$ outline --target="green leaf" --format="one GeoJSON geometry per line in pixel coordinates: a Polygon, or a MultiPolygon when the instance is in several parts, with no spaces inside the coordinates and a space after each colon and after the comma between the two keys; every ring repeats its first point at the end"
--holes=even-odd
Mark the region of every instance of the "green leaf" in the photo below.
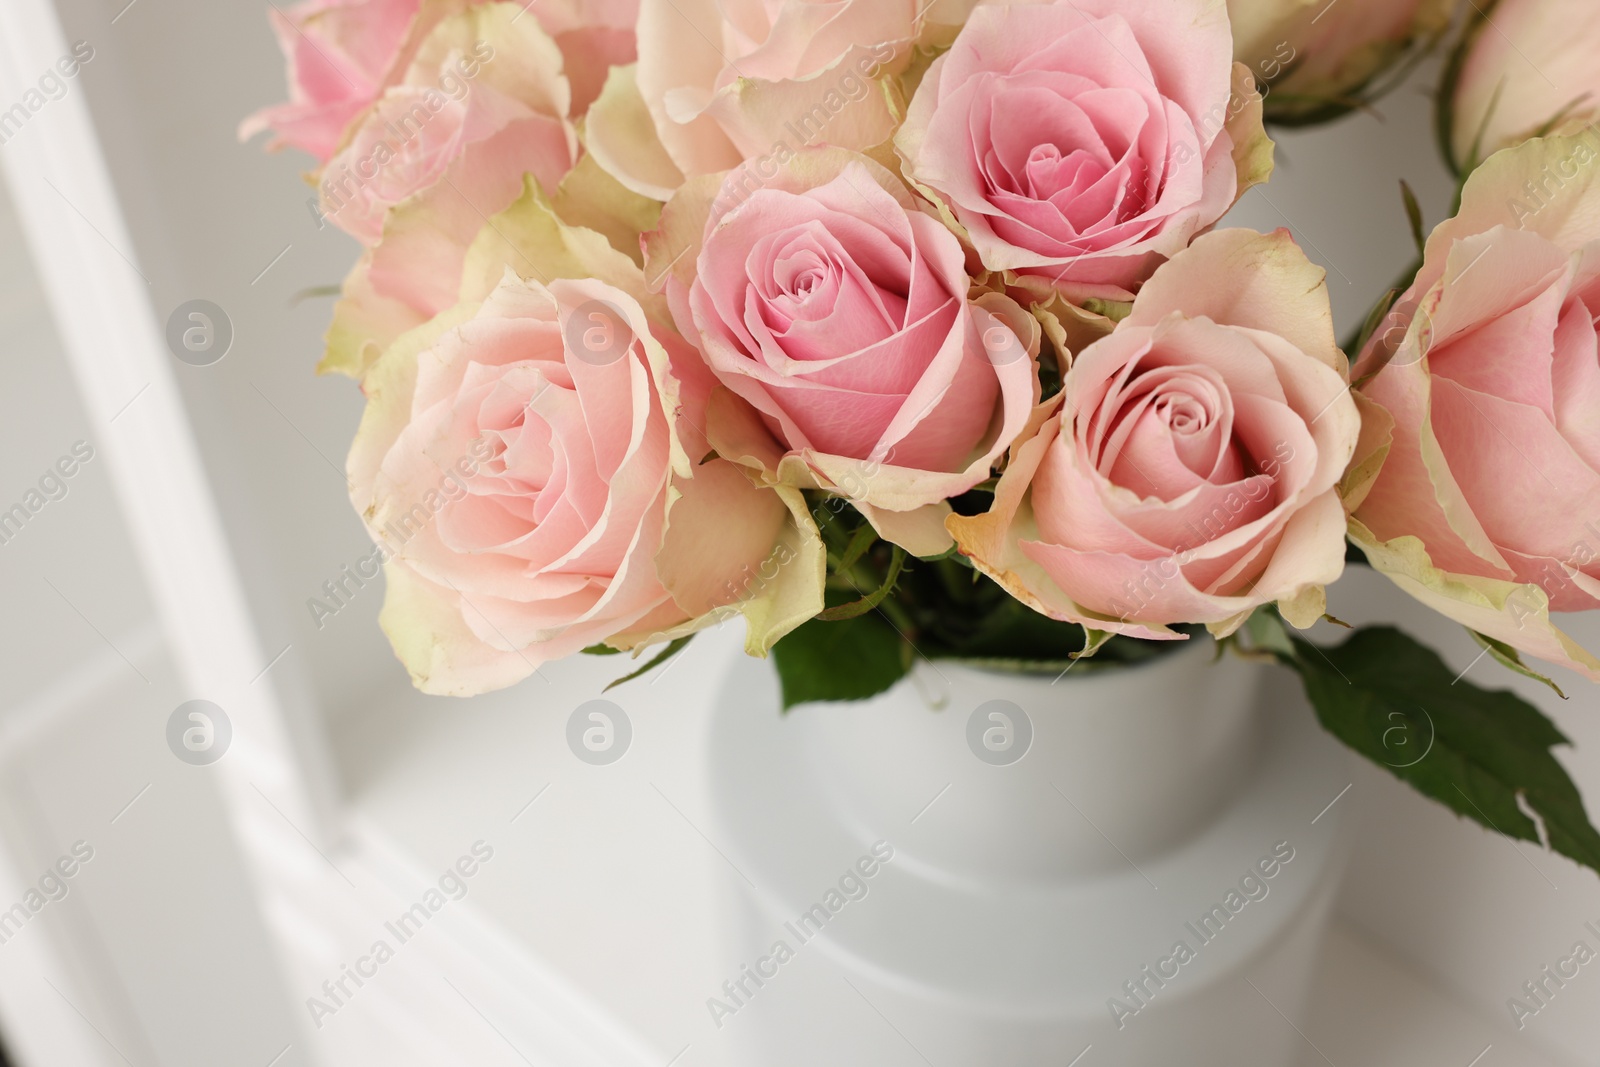
{"type": "Polygon", "coordinates": [[[663,650],[643,666],[625,676],[614,681],[603,690],[607,692],[627,682],[635,679],[647,673],[663,663],[681,651],[692,639],[694,634],[672,640],[663,650]]]}
{"type": "Polygon", "coordinates": [[[1414,192],[1407,182],[1402,179],[1400,183],[1404,204],[1415,246],[1419,256],[1423,254],[1425,249],[1425,239],[1424,222],[1421,208],[1414,192]]]}
{"type": "Polygon", "coordinates": [[[825,622],[839,622],[859,617],[876,608],[886,599],[893,590],[906,561],[906,551],[897,545],[894,549],[889,569],[883,583],[878,589],[856,601],[842,605],[825,609],[815,619],[825,622]]]}
{"type": "MultiPolygon", "coordinates": [[[[1422,258],[1420,255],[1402,271],[1391,286],[1374,306],[1360,329],[1348,338],[1344,349],[1352,361],[1358,360],[1374,334],[1387,320],[1400,294],[1410,288],[1422,266],[1422,258]]],[[[1373,378],[1381,370],[1381,366],[1352,383],[1352,388],[1358,388],[1373,378]]],[[[1393,327],[1402,325],[1394,322],[1393,327]]]]}
{"type": "Polygon", "coordinates": [[[608,656],[621,654],[621,650],[602,644],[598,644],[588,647],[582,650],[582,654],[587,655],[608,656]]]}
{"type": "Polygon", "coordinates": [[[1383,294],[1370,310],[1367,317],[1356,333],[1348,338],[1344,347],[1353,361],[1363,351],[1367,342],[1387,315],[1399,294],[1399,290],[1391,289],[1383,294]]]}
{"type": "MultiPolygon", "coordinates": [[[[1473,17],[1469,15],[1460,37],[1447,56],[1434,95],[1434,138],[1447,167],[1459,181],[1473,167],[1464,165],[1469,161],[1457,159],[1454,144],[1454,130],[1456,122],[1454,102],[1459,79],[1469,50],[1472,34],[1473,17]]],[[[1492,99],[1489,113],[1493,112],[1496,101],[1492,99]]],[[[1476,142],[1471,149],[1471,154],[1477,154],[1476,142]]]]}
{"type": "Polygon", "coordinates": [[[1540,826],[1524,812],[1524,805],[1542,821],[1549,848],[1600,872],[1600,835],[1591,825],[1578,790],[1550,749],[1570,743],[1547,717],[1511,692],[1483,690],[1456,676],[1434,652],[1394,628],[1376,627],[1359,631],[1341,646],[1325,649],[1292,636],[1292,653],[1280,656],[1301,675],[1307,694],[1323,726],[1347,745],[1453,811],[1511,838],[1541,842],[1540,826]]]}
{"type": "Polygon", "coordinates": [[[906,674],[910,666],[910,651],[893,627],[875,612],[842,622],[808,621],[778,642],[772,652],[782,688],[784,710],[812,701],[849,701],[866,699],[889,689],[906,674]]]}
{"type": "Polygon", "coordinates": [[[289,302],[294,307],[309,299],[337,297],[343,292],[343,286],[339,284],[306,287],[291,295],[289,302]]]}
{"type": "Polygon", "coordinates": [[[1389,289],[1374,305],[1360,328],[1347,338],[1343,348],[1354,362],[1364,350],[1367,343],[1390,312],[1400,292],[1400,289],[1389,289]]]}
{"type": "Polygon", "coordinates": [[[1469,628],[1469,633],[1480,646],[1487,650],[1492,657],[1503,665],[1517,673],[1545,684],[1564,700],[1569,698],[1552,679],[1528,667],[1522,660],[1519,652],[1511,646],[1469,628]]]}

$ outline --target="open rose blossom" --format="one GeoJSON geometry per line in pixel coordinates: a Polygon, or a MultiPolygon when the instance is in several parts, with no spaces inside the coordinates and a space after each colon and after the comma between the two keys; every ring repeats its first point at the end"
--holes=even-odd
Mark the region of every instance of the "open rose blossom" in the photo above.
{"type": "Polygon", "coordinates": [[[611,67],[633,64],[637,55],[635,30],[641,0],[539,0],[528,9],[557,44],[563,56],[564,71],[572,87],[574,117],[581,116],[599,95],[611,67]]]}
{"type": "Polygon", "coordinates": [[[1600,145],[1592,132],[1577,137],[1536,140],[1493,156],[1468,178],[1459,214],[1432,232],[1419,276],[1400,301],[1392,329],[1377,332],[1355,369],[1369,408],[1365,446],[1382,457],[1381,471],[1355,509],[1352,536],[1376,567],[1430,607],[1518,650],[1565,665],[1600,681],[1600,662],[1553,625],[1549,612],[1600,608],[1600,364],[1595,323],[1600,311],[1600,182],[1594,165],[1600,145]]]}
{"type": "Polygon", "coordinates": [[[519,19],[515,3],[485,5],[440,22],[423,42],[402,83],[387,90],[323,171],[319,188],[326,217],[369,245],[379,244],[394,207],[407,203],[408,215],[373,261],[374,279],[380,290],[433,314],[454,303],[459,259],[486,217],[504,209],[522,193],[526,173],[550,189],[570,170],[578,146],[567,117],[571,96],[556,46],[533,19],[519,19]],[[408,257],[431,254],[425,277],[408,257]]]}
{"type": "Polygon", "coordinates": [[[478,232],[484,215],[500,211],[521,193],[526,172],[551,189],[573,165],[577,140],[566,118],[572,96],[564,78],[552,72],[559,66],[559,51],[532,19],[516,24],[516,4],[493,4],[443,21],[429,34],[401,83],[388,89],[358,123],[344,145],[323,170],[319,184],[324,215],[367,245],[378,244],[391,208],[428,191],[461,219],[467,237],[478,232]]]}
{"type": "Polygon", "coordinates": [[[534,18],[521,18],[516,3],[484,4],[437,22],[416,46],[404,82],[389,89],[353,130],[340,152],[321,172],[320,193],[325,216],[370,246],[345,281],[321,369],[360,377],[387,343],[457,303],[466,251],[486,222],[521,197],[529,177],[551,191],[572,168],[579,146],[567,116],[571,97],[557,47],[534,18]]]}
{"type": "Polygon", "coordinates": [[[419,689],[458,696],[500,688],[527,676],[542,663],[604,642],[623,649],[689,631],[744,598],[764,579],[789,513],[778,494],[757,489],[732,463],[691,464],[677,425],[678,387],[669,364],[695,358],[670,331],[651,326],[634,298],[597,280],[522,281],[509,273],[481,306],[466,305],[395,342],[366,380],[369,405],[348,461],[352,500],[385,552],[388,592],[380,622],[419,689]]]}
{"type": "Polygon", "coordinates": [[[1059,394],[1036,416],[1037,432],[1015,448],[988,514],[947,520],[961,550],[1019,599],[1047,614],[1097,630],[1149,638],[1178,638],[1169,623],[1207,623],[1218,633],[1230,633],[1259,605],[1276,601],[1290,622],[1307,627],[1324,613],[1323,587],[1341,576],[1344,559],[1345,515],[1337,487],[1357,444],[1359,417],[1347,387],[1345,359],[1335,344],[1323,272],[1311,264],[1287,234],[1224,230],[1202,238],[1155,273],[1117,330],[1078,354],[1059,394]]]}
{"type": "Polygon", "coordinates": [[[263,109],[246,120],[239,130],[246,139],[267,128],[273,132],[273,147],[293,146],[325,163],[337,150],[347,125],[371,105],[389,80],[419,7],[419,0],[307,0],[284,11],[275,8],[270,16],[281,48],[288,61],[289,101],[263,109]]]}
{"type": "Polygon", "coordinates": [[[785,155],[813,143],[863,150],[886,141],[894,132],[895,115],[876,78],[904,66],[930,0],[640,0],[637,67],[616,69],[589,123],[589,146],[615,176],[635,192],[666,201],[686,178],[725,171],[749,159],[785,155]]]}
{"type": "Polygon", "coordinates": [[[1019,2],[978,6],[948,53],[936,60],[924,76],[895,141],[910,178],[943,200],[989,269],[1017,272],[1029,287],[1058,288],[1069,295],[1125,299],[1157,266],[1222,217],[1240,195],[1271,172],[1272,146],[1261,128],[1261,103],[1248,70],[1234,65],[1227,13],[1223,5],[1202,0],[1075,0],[1071,3],[1019,2]]]}
{"type": "Polygon", "coordinates": [[[849,497],[885,536],[918,554],[937,554],[950,546],[942,524],[949,498],[988,478],[992,464],[1022,429],[1038,394],[1035,366],[1039,328],[1010,299],[994,293],[969,301],[963,251],[955,237],[884,168],[859,155],[832,149],[807,150],[765,182],[753,165],[732,173],[720,189],[702,232],[696,220],[686,228],[705,235],[694,268],[692,285],[676,306],[685,335],[698,338],[708,364],[725,389],[712,397],[707,434],[720,455],[752,466],[775,483],[830,490],[849,497]]]}
{"type": "MultiPolygon", "coordinates": [[[[482,4],[485,0],[461,0],[456,4],[421,4],[419,0],[307,0],[284,11],[276,8],[270,15],[287,62],[291,100],[262,109],[243,122],[239,135],[246,140],[262,130],[273,130],[272,148],[291,146],[311,154],[320,163],[327,163],[344,142],[346,131],[387,89],[401,82],[421,40],[446,16],[482,4]]],[[[516,11],[530,13],[560,49],[561,65],[550,73],[564,72],[572,86],[571,116],[580,118],[597,96],[611,66],[631,64],[637,56],[634,33],[640,0],[540,0],[536,5],[516,5],[516,11]]]]}

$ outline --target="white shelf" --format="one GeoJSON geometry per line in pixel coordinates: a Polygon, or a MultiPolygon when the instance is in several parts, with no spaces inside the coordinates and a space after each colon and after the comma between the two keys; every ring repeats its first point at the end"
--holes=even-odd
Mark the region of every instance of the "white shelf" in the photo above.
{"type": "MultiPolygon", "coordinates": [[[[711,1025],[704,1001],[738,965],[720,947],[731,939],[720,902],[736,891],[739,878],[701,831],[713,825],[702,789],[706,706],[702,685],[739,651],[724,632],[691,644],[681,663],[657,682],[632,682],[609,695],[631,714],[636,736],[627,757],[612,767],[592,768],[573,758],[562,737],[568,713],[619,673],[615,661],[587,660],[545,668],[549,683],[534,679],[514,691],[443,708],[404,692],[378,702],[340,738],[359,821],[355,847],[410,857],[419,872],[441,868],[478,836],[495,837],[496,857],[464,902],[479,936],[490,931],[505,951],[499,964],[515,959],[570,981],[584,1000],[636,1036],[648,1052],[637,1062],[663,1064],[684,1049],[684,1067],[733,1067],[731,1043],[711,1025]]],[[[1507,1029],[1416,973],[1345,919],[1338,922],[1325,950],[1305,1035],[1309,1040],[1302,1063],[1371,1067],[1464,1067],[1490,1044],[1481,1067],[1563,1067],[1507,1029]]],[[[830,1002],[819,967],[802,960],[781,974],[792,990],[770,993],[751,1009],[785,1010],[778,999],[793,996],[829,1006],[825,1025],[844,1028],[868,1048],[884,1042],[883,1022],[844,997],[830,1002]]],[[[871,1067],[913,1067],[922,1061],[888,1037],[871,1067]]],[[[1288,1025],[1264,1010],[1264,1025],[1288,1025]]],[[[1283,714],[1311,714],[1296,705],[1283,714]]],[[[495,1020],[511,1026],[514,1014],[495,1020]]]]}
{"type": "Polygon", "coordinates": [[[1556,1058],[1465,1005],[1412,970],[1347,921],[1336,922],[1323,951],[1311,1017],[1304,1028],[1306,1045],[1298,1067],[1355,1067],[1577,1067],[1575,1062],[1556,1058]]]}

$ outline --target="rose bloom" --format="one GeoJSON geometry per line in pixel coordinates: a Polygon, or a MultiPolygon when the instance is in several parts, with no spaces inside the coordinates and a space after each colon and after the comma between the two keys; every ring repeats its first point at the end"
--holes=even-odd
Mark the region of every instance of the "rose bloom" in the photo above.
{"type": "Polygon", "coordinates": [[[320,192],[325,216],[368,245],[379,243],[390,209],[421,194],[432,193],[460,223],[468,239],[480,229],[483,217],[503,209],[522,192],[524,172],[552,189],[574,162],[576,138],[566,119],[571,96],[567,82],[555,71],[560,65],[558,48],[532,19],[517,24],[515,4],[494,4],[442,21],[426,38],[401,84],[386,90],[321,174],[320,192]]]}
{"type": "Polygon", "coordinates": [[[417,686],[430,694],[467,695],[511,685],[547,662],[603,642],[624,649],[690,631],[744,595],[753,575],[761,574],[788,513],[776,494],[759,491],[731,463],[691,464],[675,418],[678,387],[669,367],[674,356],[694,362],[681,340],[649,322],[633,297],[594,279],[526,282],[509,275],[481,306],[465,305],[395,343],[366,380],[369,405],[348,460],[353,501],[386,558],[387,596],[380,622],[417,686]]]}
{"type": "Polygon", "coordinates": [[[575,118],[585,113],[599,94],[611,67],[633,64],[637,55],[635,32],[640,0],[539,0],[529,10],[555,42],[563,55],[563,68],[572,88],[572,113],[575,118]]]}
{"type": "Polygon", "coordinates": [[[270,17],[287,62],[290,101],[258,111],[241,125],[240,137],[246,139],[267,128],[273,131],[272,147],[293,146],[324,162],[335,153],[348,124],[371,105],[389,81],[409,29],[418,12],[419,0],[306,0],[285,12],[275,8],[270,17]]]}
{"type": "Polygon", "coordinates": [[[1600,116],[1600,74],[1594,59],[1600,48],[1600,25],[1595,6],[1585,0],[1501,0],[1492,8],[1492,26],[1482,23],[1476,29],[1453,92],[1451,143],[1456,161],[1466,166],[1476,147],[1478,160],[1544,132],[1573,132],[1600,116]]]}
{"type": "Polygon", "coordinates": [[[939,196],[964,230],[988,269],[1018,272],[1030,286],[1059,288],[1076,299],[1091,296],[1126,299],[1162,260],[1173,255],[1221,217],[1244,191],[1270,174],[1272,147],[1261,128],[1260,105],[1247,71],[1234,67],[1227,15],[1221,5],[1199,0],[1076,0],[1072,3],[1006,3],[977,7],[949,52],[932,63],[913,99],[896,143],[910,179],[939,196]]]}
{"type": "Polygon", "coordinates": [[[521,18],[516,4],[483,5],[439,22],[420,44],[403,84],[390,88],[364,118],[322,174],[321,201],[326,217],[370,246],[346,280],[323,366],[359,377],[385,344],[457,303],[467,249],[489,220],[522,196],[528,175],[552,191],[574,163],[579,145],[566,117],[570,95],[556,46],[533,18],[521,18]]]}
{"type": "Polygon", "coordinates": [[[991,466],[1021,430],[1038,395],[1035,367],[1039,329],[1013,302],[997,293],[969,301],[964,253],[954,235],[916,202],[897,177],[865,157],[837,149],[811,149],[763,180],[752,166],[731,173],[710,210],[692,284],[677,304],[681,330],[698,341],[725,394],[712,397],[708,434],[719,455],[751,465],[775,482],[834,491],[850,497],[884,535],[919,554],[936,554],[950,545],[942,521],[951,498],[989,477],[991,466]]]}
{"type": "MultiPolygon", "coordinates": [[[[571,167],[576,153],[576,138],[565,117],[568,96],[564,82],[554,78],[534,80],[524,101],[505,94],[488,79],[478,80],[496,53],[481,41],[468,52],[426,47],[403,84],[389,89],[359,123],[348,142],[323,171],[320,187],[324,216],[369,246],[379,242],[391,208],[430,190],[461,205],[456,212],[474,234],[485,215],[500,211],[522,192],[524,173],[532,173],[544,187],[553,188],[571,167]]],[[[556,51],[548,39],[524,34],[535,47],[535,57],[548,60],[556,51]]],[[[456,26],[448,21],[436,33],[447,36],[456,26]]]]}
{"type": "Polygon", "coordinates": [[[1423,266],[1386,328],[1374,334],[1355,370],[1369,408],[1364,449],[1383,465],[1355,509],[1352,536],[1376,566],[1421,601],[1487,636],[1600,680],[1600,662],[1554,626],[1548,613],[1600,607],[1600,365],[1595,322],[1600,310],[1600,216],[1592,209],[1600,194],[1595,173],[1600,142],[1592,131],[1580,137],[1535,140],[1490,158],[1467,180],[1459,215],[1437,227],[1427,244],[1423,266]]]}
{"type": "Polygon", "coordinates": [[[590,120],[588,136],[591,150],[629,189],[660,200],[668,200],[686,178],[728,170],[749,159],[820,143],[861,150],[881,143],[893,133],[896,119],[874,77],[903,68],[925,11],[936,0],[640,0],[637,70],[618,69],[590,120]]]}
{"type": "Polygon", "coordinates": [[[1334,117],[1355,107],[1363,89],[1397,62],[1418,41],[1446,28],[1457,0],[1265,0],[1228,0],[1237,59],[1249,66],[1260,83],[1269,87],[1265,108],[1269,119],[1291,123],[1334,117]]]}
{"type": "Polygon", "coordinates": [[[1153,274],[1117,330],[1077,354],[1059,394],[1035,416],[1037,431],[1015,447],[988,514],[946,520],[962,552],[1023,602],[1048,615],[1098,631],[1156,639],[1179,638],[1169,624],[1206,622],[1219,636],[1234,631],[1256,607],[1276,600],[1288,621],[1305,628],[1325,611],[1323,587],[1340,576],[1344,562],[1345,514],[1337,486],[1358,442],[1359,418],[1347,385],[1344,357],[1335,344],[1323,272],[1310,263],[1288,235],[1226,229],[1201,238],[1153,274]]]}
{"type": "MultiPolygon", "coordinates": [[[[419,8],[419,0],[307,0],[285,13],[274,9],[271,18],[287,61],[291,101],[260,110],[241,125],[240,139],[248,139],[265,128],[273,131],[272,149],[290,144],[326,164],[340,147],[351,123],[373,105],[386,89],[401,83],[418,47],[448,11],[447,5],[435,4],[419,8]]],[[[528,9],[560,49],[561,66],[572,86],[571,116],[580,118],[597,96],[610,66],[632,64],[636,55],[634,32],[639,0],[542,0],[528,9]]],[[[484,0],[464,0],[463,7],[477,6],[484,0]]]]}

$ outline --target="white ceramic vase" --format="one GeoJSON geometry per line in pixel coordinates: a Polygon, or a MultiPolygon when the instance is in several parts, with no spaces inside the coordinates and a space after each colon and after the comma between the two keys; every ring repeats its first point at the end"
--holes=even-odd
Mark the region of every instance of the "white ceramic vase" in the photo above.
{"type": "Polygon", "coordinates": [[[712,762],[721,843],[744,879],[733,909],[738,970],[708,1008],[749,1067],[887,1067],[897,1046],[906,1063],[1000,1067],[1135,1065],[1290,1067],[1302,1046],[1297,1032],[1341,860],[1338,809],[1322,812],[1347,783],[1343,753],[1303,706],[1260,707],[1260,668],[1232,657],[1213,664],[1208,641],[1140,666],[1054,676],[992,672],[959,665],[923,663],[889,693],[862,703],[805,706],[781,716],[770,666],[740,662],[724,687],[714,724],[712,762]],[[874,1046],[873,1026],[891,1046],[874,1046]]]}

